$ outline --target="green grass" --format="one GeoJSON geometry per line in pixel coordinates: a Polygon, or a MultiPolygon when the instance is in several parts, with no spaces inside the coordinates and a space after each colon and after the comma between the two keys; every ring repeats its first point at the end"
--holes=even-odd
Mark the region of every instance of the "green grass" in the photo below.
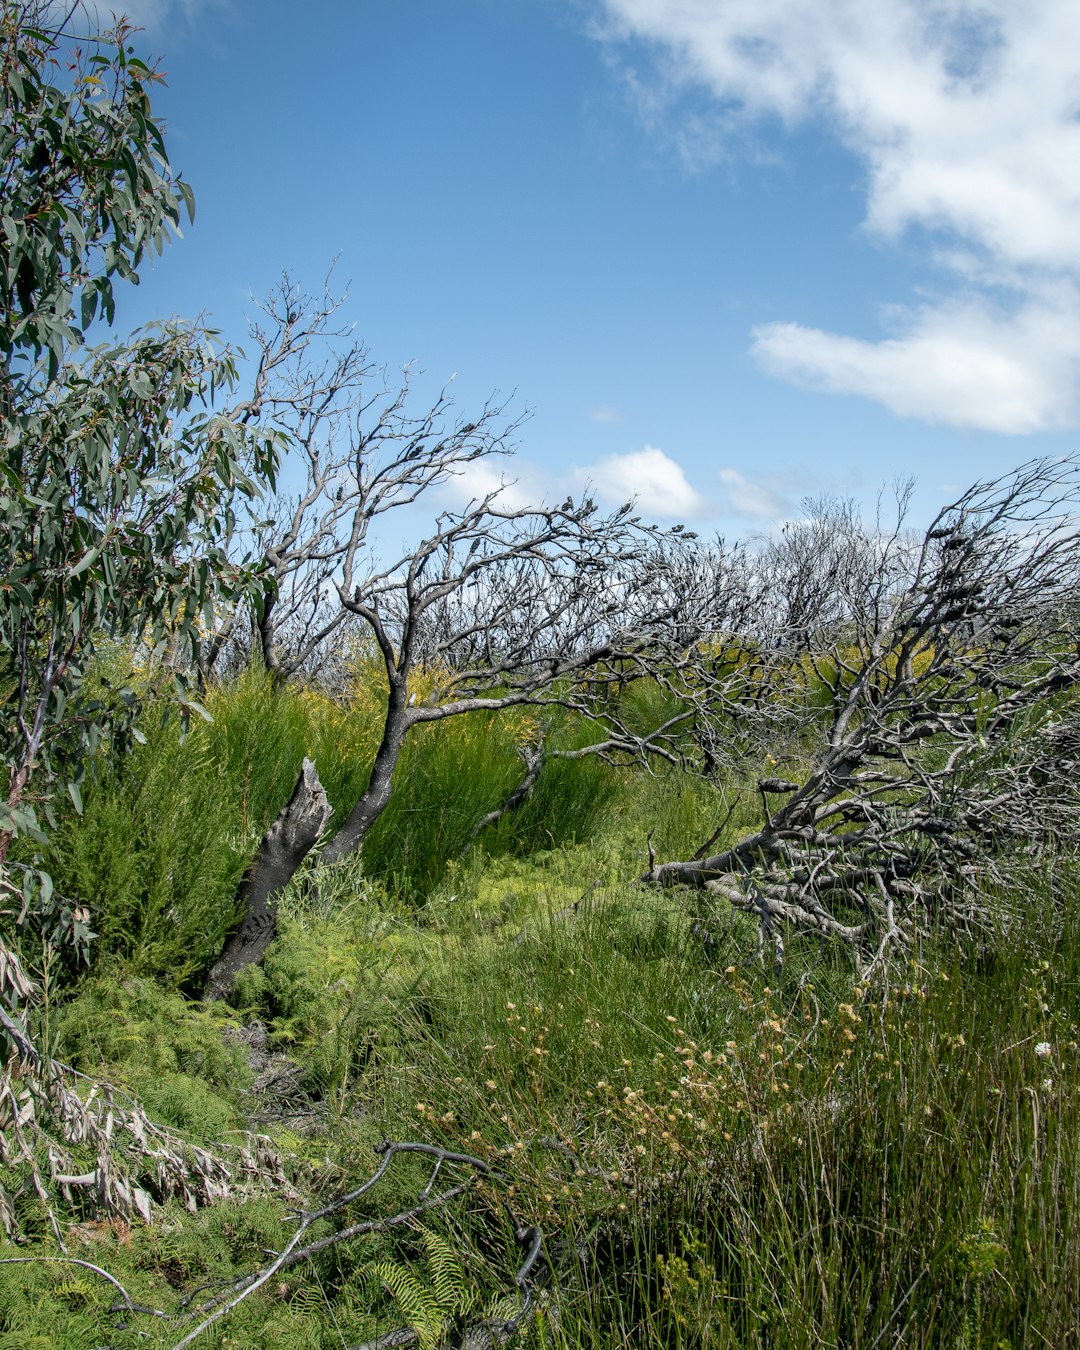
{"type": "Polygon", "coordinates": [[[854,996],[851,976],[831,961],[820,966],[818,981],[772,989],[758,970],[737,965],[736,947],[707,961],[670,900],[627,894],[595,897],[568,918],[541,920],[522,942],[450,956],[431,974],[413,1043],[384,1067],[372,1086],[388,1134],[411,1131],[452,1146],[501,1150],[524,1140],[509,1163],[520,1204],[552,1233],[592,1243],[589,1266],[566,1272],[572,1288],[556,1344],[642,1346],[984,1346],[1074,1343],[1080,1279],[1080,1188],[1075,1141],[1080,1135],[1080,964],[1071,937],[1078,909],[1073,876],[1058,885],[1060,910],[1038,876],[1031,877],[1026,941],[1010,936],[963,959],[927,950],[889,989],[854,996]],[[544,1138],[570,1143],[585,1166],[620,1180],[577,1175],[544,1138]]]}
{"type": "MultiPolygon", "coordinates": [[[[1075,863],[1022,868],[996,900],[999,928],[976,943],[927,945],[870,990],[857,989],[851,963],[836,948],[793,938],[780,983],[756,964],[754,922],[689,894],[636,887],[651,842],[661,858],[692,853],[733,806],[726,839],[757,822],[761,800],[739,786],[554,762],[525,808],[466,851],[471,824],[517,780],[524,719],[460,718],[417,737],[402,764],[397,801],[360,859],[296,878],[281,900],[280,934],[260,967],[243,973],[232,1015],[265,1021],[273,1048],[296,1055],[301,1095],[325,1122],[313,1136],[277,1130],[304,1187],[326,1197],[354,1185],[372,1170],[371,1144],[385,1137],[420,1139],[491,1158],[504,1177],[419,1231],[336,1247],[249,1299],[206,1344],[338,1348],[383,1332],[411,1298],[430,1326],[465,1306],[468,1281],[488,1307],[515,1267],[511,1220],[542,1225],[559,1281],[522,1343],[548,1347],[743,1348],[1080,1346],[1080,891],[1075,863]],[[462,1253],[450,1297],[445,1251],[462,1253]]],[[[61,837],[62,866],[93,895],[102,935],[97,974],[49,994],[49,1034],[63,1056],[142,1095],[151,1114],[210,1143],[244,1122],[250,1076],[220,1032],[225,1013],[200,1011],[175,988],[219,938],[238,870],[291,787],[301,754],[313,752],[338,809],[363,785],[375,725],[362,703],[347,712],[310,695],[277,695],[252,676],[214,696],[214,723],[180,740],[173,726],[151,726],[148,746],[106,773],[61,837]]],[[[286,1239],[283,1203],[235,1201],[195,1216],[167,1207],[152,1226],[128,1228],[73,1213],[70,1251],[113,1271],[137,1300],[165,1308],[210,1276],[249,1270],[286,1239]]],[[[82,1269],[23,1265],[0,1268],[0,1345],[173,1345],[182,1332],[154,1318],[117,1330],[109,1288],[82,1269]]],[[[31,1194],[19,1196],[29,1242],[0,1245],[0,1255],[56,1254],[31,1194]]],[[[408,1196],[408,1168],[365,1211],[382,1214],[408,1196]]],[[[563,745],[583,733],[566,723],[563,745]]]]}
{"type": "Polygon", "coordinates": [[[84,795],[83,815],[68,814],[52,837],[45,863],[60,891],[88,905],[97,939],[94,960],[120,962],[125,971],[181,984],[195,984],[220,952],[223,939],[234,919],[236,888],[262,834],[289,797],[305,754],[316,760],[332,803],[350,805],[368,777],[374,729],[366,719],[347,716],[327,701],[288,691],[275,692],[266,677],[253,672],[207,698],[212,723],[194,723],[187,735],[157,708],[143,724],[148,743],[118,761],[102,763],[84,795]]]}
{"type": "MultiPolygon", "coordinates": [[[[197,723],[183,736],[177,721],[156,708],[143,725],[148,742],[117,761],[102,761],[86,791],[82,816],[69,811],[52,837],[45,862],[59,890],[88,906],[95,935],[94,960],[119,962],[124,971],[197,988],[235,918],[234,901],[239,881],[265,829],[288,799],[305,755],[314,760],[335,812],[328,829],[333,832],[363,792],[380,733],[378,689],[344,707],[310,691],[275,690],[267,677],[253,671],[207,697],[212,723],[197,723]]],[[[524,773],[516,748],[531,733],[530,717],[515,713],[503,717],[481,714],[418,727],[406,742],[395,776],[392,800],[363,845],[363,873],[414,906],[421,905],[445,878],[450,862],[467,852],[475,823],[503,801],[524,773]]],[[[521,855],[591,836],[618,795],[618,781],[601,763],[553,760],[526,804],[480,838],[479,848],[503,855],[521,855]]],[[[584,728],[568,722],[556,730],[555,744],[572,747],[588,739],[584,728]]]]}

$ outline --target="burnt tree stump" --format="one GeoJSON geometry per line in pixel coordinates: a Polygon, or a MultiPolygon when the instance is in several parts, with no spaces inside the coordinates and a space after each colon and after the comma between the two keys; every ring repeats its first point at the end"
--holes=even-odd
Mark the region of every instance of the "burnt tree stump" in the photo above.
{"type": "Polygon", "coordinates": [[[276,898],[316,843],[330,818],[332,810],[314,764],[306,757],[291,798],[266,833],[253,862],[240,886],[238,896],[243,915],[239,928],[227,939],[221,955],[211,970],[204,991],[204,1000],[224,999],[240,970],[260,960],[276,934],[276,898]]]}

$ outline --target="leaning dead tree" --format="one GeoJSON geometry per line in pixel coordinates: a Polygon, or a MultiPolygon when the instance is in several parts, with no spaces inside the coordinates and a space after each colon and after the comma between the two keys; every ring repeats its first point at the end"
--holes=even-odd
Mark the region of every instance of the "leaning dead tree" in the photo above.
{"type": "Polygon", "coordinates": [[[257,416],[281,435],[292,491],[260,525],[265,591],[253,619],[254,647],[277,680],[314,669],[346,631],[379,662],[387,691],[384,728],[367,789],[322,853],[328,862],[354,851],[389,800],[391,777],[404,739],[418,725],[478,711],[550,703],[598,716],[597,752],[614,757],[673,756],[674,729],[691,714],[681,709],[671,727],[632,728],[620,720],[616,699],[607,695],[641,674],[662,650],[676,661],[683,636],[672,616],[701,608],[669,580],[689,573],[672,561],[689,550],[689,535],[643,524],[628,507],[605,513],[591,500],[524,509],[511,506],[501,485],[468,500],[472,465],[508,454],[520,420],[507,420],[504,406],[489,402],[472,420],[456,418],[446,390],[415,412],[408,370],[395,388],[372,367],[365,350],[334,325],[340,302],[330,294],[304,296],[286,277],[253,331],[260,355],[251,398],[234,414],[257,416]],[[427,506],[429,523],[418,539],[392,550],[388,518],[409,520],[408,507],[427,506]]]}
{"type": "MultiPolygon", "coordinates": [[[[639,521],[629,505],[605,513],[590,499],[519,509],[501,484],[469,498],[474,465],[508,454],[519,423],[491,402],[472,419],[456,418],[446,390],[417,406],[408,371],[392,386],[337,324],[339,301],[328,292],[313,299],[284,279],[253,331],[259,355],[251,396],[232,415],[271,427],[283,448],[282,478],[292,489],[255,528],[263,560],[264,589],[248,625],[251,646],[276,681],[328,671],[336,647],[363,651],[376,664],[385,693],[382,732],[365,790],[322,849],[323,863],[354,854],[390,799],[393,773],[406,738],[420,725],[472,713],[532,705],[578,712],[597,726],[594,744],[557,754],[596,754],[618,762],[677,761],[694,708],[684,702],[648,727],[623,716],[619,696],[628,684],[649,674],[659,658],[669,670],[678,668],[688,643],[688,621],[699,634],[705,598],[692,562],[692,537],[680,527],[666,531],[639,521]],[[416,520],[419,506],[427,509],[427,524],[402,548],[391,533],[416,520]]],[[[227,967],[237,970],[272,932],[272,896],[247,883],[241,899],[250,952],[233,947],[227,967]]],[[[246,629],[236,613],[227,615],[204,649],[204,678],[246,629]]],[[[549,746],[522,746],[527,778],[515,801],[527,793],[549,746]]],[[[287,880],[277,861],[267,866],[268,836],[251,873],[287,880]]],[[[288,858],[294,868],[307,850],[292,848],[288,858]]]]}
{"type": "Polygon", "coordinates": [[[305,758],[292,796],[264,836],[255,860],[242,881],[238,898],[244,916],[241,925],[230,937],[207,979],[204,994],[207,999],[220,998],[229,990],[239,970],[260,960],[265,953],[276,931],[276,896],[292,877],[302,861],[318,841],[333,812],[312,762],[305,758]]]}
{"type": "Polygon", "coordinates": [[[1037,857],[1059,837],[1072,837],[1080,821],[1075,769],[1080,758],[1080,712],[1074,688],[1080,678],[1080,536],[1072,519],[1080,501],[1080,466],[1074,461],[1037,460],[1001,479],[977,484],[939,513],[922,539],[913,539],[900,530],[866,532],[850,554],[860,565],[836,567],[827,620],[792,633],[783,626],[704,646],[686,690],[709,718],[715,743],[738,738],[742,722],[784,728],[790,756],[785,775],[758,780],[764,819],[758,828],[708,856],[651,865],[643,880],[653,884],[698,886],[760,919],[760,931],[782,961],[785,928],[834,936],[852,945],[865,973],[883,959],[891,945],[936,921],[965,925],[980,921],[977,892],[1006,873],[1008,859],[1037,857]]]}
{"type": "Polygon", "coordinates": [[[658,651],[668,647],[667,612],[656,607],[655,569],[666,566],[665,551],[657,547],[660,532],[639,522],[627,508],[603,515],[591,501],[525,510],[502,509],[494,493],[461,511],[442,514],[428,537],[387,566],[357,577],[358,556],[346,550],[339,593],[342,606],[365,622],[377,648],[388,688],[384,730],[367,789],[322,854],[328,862],[356,849],[389,800],[392,773],[404,738],[416,726],[470,713],[522,706],[555,706],[591,716],[599,727],[595,751],[611,758],[675,754],[668,744],[691,713],[682,707],[658,726],[635,730],[623,717],[612,692],[650,671],[658,651]],[[413,675],[424,672],[423,694],[409,687],[413,675]]]}

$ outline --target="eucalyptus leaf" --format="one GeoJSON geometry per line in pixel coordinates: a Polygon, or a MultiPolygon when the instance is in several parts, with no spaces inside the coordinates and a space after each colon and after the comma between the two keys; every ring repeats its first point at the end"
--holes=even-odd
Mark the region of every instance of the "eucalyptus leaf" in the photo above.
{"type": "MultiPolygon", "coordinates": [[[[200,324],[161,322],[120,341],[94,342],[93,326],[113,323],[123,282],[137,285],[144,258],[174,238],[181,216],[194,217],[194,194],[171,168],[162,129],[149,107],[157,72],[127,51],[125,29],[80,42],[30,28],[25,7],[5,5],[0,32],[0,410],[0,740],[8,787],[0,806],[0,868],[14,839],[41,840],[40,819],[53,827],[65,795],[80,814],[85,767],[105,747],[139,742],[140,698],[122,681],[118,690],[89,678],[103,636],[158,658],[192,660],[200,638],[195,616],[210,624],[219,605],[233,606],[262,586],[254,571],[229,561],[238,497],[259,496],[276,466],[278,439],[219,407],[236,385],[236,357],[200,324]]],[[[91,932],[43,882],[35,884],[34,921],[47,939],[85,947],[91,932]]],[[[181,716],[209,716],[190,696],[183,669],[174,671],[181,716]]]]}

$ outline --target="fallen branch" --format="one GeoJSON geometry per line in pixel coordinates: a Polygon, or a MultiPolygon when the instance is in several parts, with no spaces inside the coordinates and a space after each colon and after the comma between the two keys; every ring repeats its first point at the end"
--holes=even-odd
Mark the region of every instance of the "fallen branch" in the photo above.
{"type": "Polygon", "coordinates": [[[852,947],[861,979],[879,973],[897,948],[941,923],[962,934],[990,921],[990,910],[978,902],[978,886],[1004,878],[1011,858],[1030,860],[1080,831],[1080,613],[1076,601],[1080,567],[1080,460],[1035,460],[1000,480],[977,484],[939,513],[922,540],[863,530],[849,513],[804,541],[797,532],[768,556],[796,593],[818,595],[815,622],[803,606],[797,625],[786,609],[718,650],[715,641],[686,662],[680,677],[692,691],[714,760],[727,738],[736,761],[743,748],[794,738],[804,774],[757,781],[763,823],[719,853],[708,854],[727,822],[690,859],[658,863],[650,850],[646,884],[700,887],[759,919],[760,947],[772,942],[778,968],[783,962],[783,927],[829,936],[852,947]],[[811,587],[821,557],[831,559],[827,586],[811,587]]]}
{"type": "MultiPolygon", "coordinates": [[[[28,1256],[0,1258],[0,1265],[29,1264],[63,1264],[77,1266],[90,1271],[110,1284],[118,1291],[127,1311],[134,1312],[138,1309],[124,1287],[115,1276],[93,1263],[83,1259],[66,1256],[28,1256]]],[[[138,1311],[148,1312],[155,1316],[165,1318],[168,1314],[139,1306],[138,1311]]]]}
{"type": "MultiPolygon", "coordinates": [[[[359,1186],[318,1209],[300,1211],[296,1216],[297,1228],[283,1250],[262,1268],[220,1286],[211,1299],[202,1304],[196,1312],[209,1314],[174,1346],[174,1350],[183,1350],[277,1274],[337,1244],[359,1237],[411,1225],[424,1214],[443,1207],[469,1190],[480,1177],[493,1178],[501,1175],[485,1159],[427,1144],[405,1141],[385,1141],[374,1149],[382,1158],[374,1173],[359,1186]],[[433,1160],[429,1176],[415,1203],[388,1217],[358,1221],[320,1239],[304,1244],[302,1240],[314,1223],[337,1214],[373,1190],[386,1175],[394,1158],[403,1155],[420,1155],[433,1160]],[[457,1171],[465,1169],[467,1175],[438,1191],[433,1188],[444,1167],[457,1171]]],[[[543,1238],[539,1228],[516,1226],[515,1238],[529,1249],[513,1280],[522,1301],[513,1319],[489,1319],[488,1330],[499,1327],[505,1334],[517,1329],[533,1304],[531,1274],[541,1255],[543,1238]]],[[[386,1339],[384,1335],[368,1346],[403,1345],[413,1343],[408,1339],[386,1339]]],[[[404,1336],[406,1328],[388,1335],[404,1336]]]]}

